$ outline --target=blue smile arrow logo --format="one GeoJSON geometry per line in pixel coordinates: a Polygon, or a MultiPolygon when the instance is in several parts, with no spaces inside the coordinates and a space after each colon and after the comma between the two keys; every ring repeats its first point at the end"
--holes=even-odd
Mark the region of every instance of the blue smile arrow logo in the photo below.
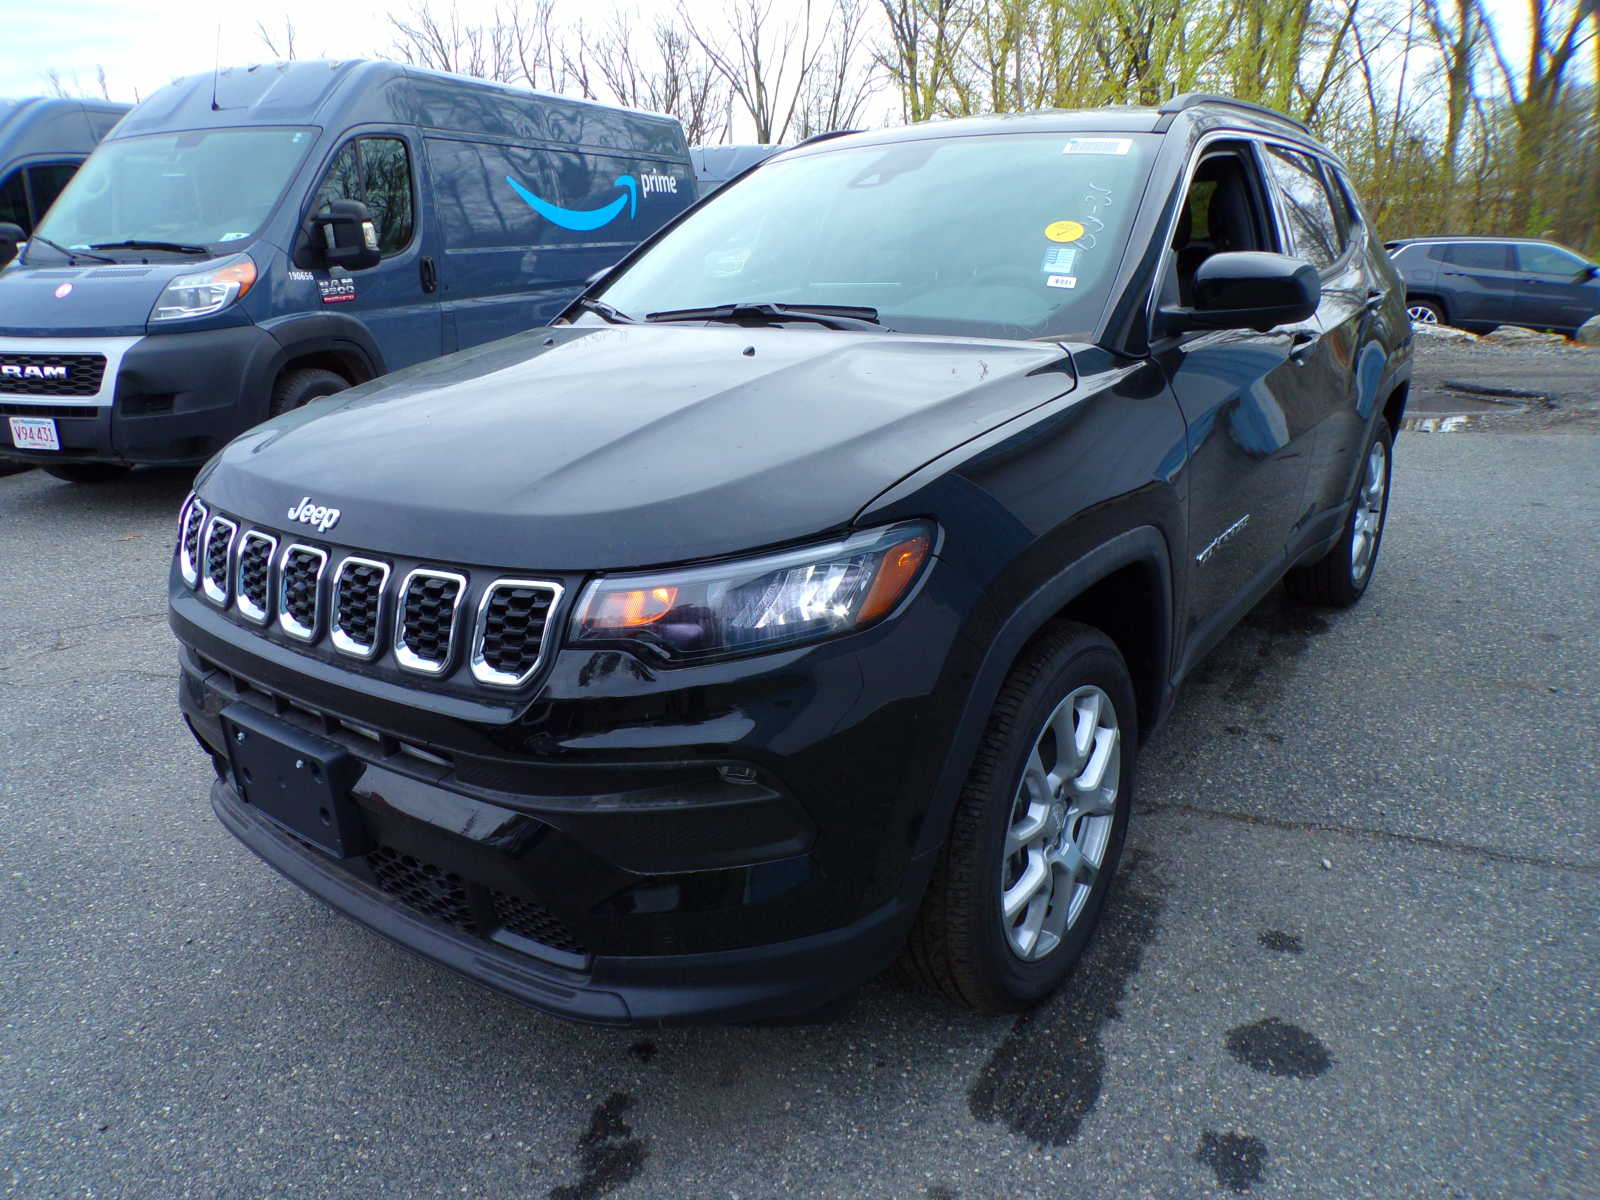
{"type": "Polygon", "coordinates": [[[625,193],[601,208],[590,210],[574,210],[553,205],[539,197],[508,175],[505,180],[519,196],[544,219],[562,228],[574,231],[588,231],[601,228],[616,219],[627,206],[630,220],[636,215],[638,184],[632,175],[621,175],[614,180],[614,184],[624,189],[625,193]]]}

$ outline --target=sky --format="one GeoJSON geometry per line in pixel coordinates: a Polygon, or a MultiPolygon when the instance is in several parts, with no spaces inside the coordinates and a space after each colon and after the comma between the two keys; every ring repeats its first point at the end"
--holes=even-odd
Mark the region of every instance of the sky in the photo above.
{"type": "MultiPolygon", "coordinates": [[[[377,57],[392,43],[387,13],[406,10],[405,3],[368,3],[363,0],[266,0],[222,5],[213,0],[142,0],[0,0],[8,52],[0,61],[0,98],[44,94],[49,90],[47,72],[54,68],[75,92],[98,95],[97,70],[104,67],[112,99],[127,100],[146,95],[176,77],[206,69],[216,60],[223,65],[242,65],[271,58],[256,31],[257,20],[277,32],[287,18],[295,26],[299,57],[377,57]]],[[[1526,52],[1529,19],[1526,0],[1487,0],[1504,47],[1518,63],[1526,52]]],[[[557,11],[582,13],[586,20],[599,20],[618,5],[650,14],[669,7],[670,0],[557,0],[557,11]]],[[[494,8],[493,0],[457,0],[464,22],[484,21],[494,8]]],[[[689,0],[694,8],[721,9],[726,0],[689,0]]],[[[446,0],[433,0],[435,9],[446,9],[446,0]]]]}

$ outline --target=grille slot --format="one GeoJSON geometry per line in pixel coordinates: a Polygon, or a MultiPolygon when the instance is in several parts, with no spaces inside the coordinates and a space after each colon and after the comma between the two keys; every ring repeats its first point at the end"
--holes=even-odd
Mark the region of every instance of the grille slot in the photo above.
{"type": "Polygon", "coordinates": [[[381,845],[368,855],[367,862],[380,889],[420,914],[470,933],[477,933],[478,929],[464,881],[458,874],[385,845],[381,845]]]}
{"type": "Polygon", "coordinates": [[[332,643],[340,652],[364,659],[372,659],[379,649],[384,590],[390,573],[388,563],[351,556],[341,562],[333,581],[333,602],[330,626],[332,643]]]}
{"type": "Polygon", "coordinates": [[[496,919],[504,930],[555,949],[578,955],[586,955],[588,951],[560,919],[532,900],[495,891],[493,895],[493,907],[496,919]]]}
{"type": "Polygon", "coordinates": [[[466,578],[458,574],[419,568],[408,575],[400,589],[394,646],[396,660],[403,669],[436,677],[447,672],[452,655],[456,614],[466,587],[466,578]]]}
{"type": "Polygon", "coordinates": [[[197,585],[199,576],[199,555],[202,531],[209,513],[207,506],[192,496],[183,519],[179,545],[179,561],[180,573],[186,584],[192,588],[197,585]]]}
{"type": "Polygon", "coordinates": [[[278,604],[280,628],[295,639],[309,642],[315,638],[319,621],[321,577],[327,561],[327,553],[317,548],[301,544],[291,544],[285,548],[280,566],[278,604]]]}
{"type": "Polygon", "coordinates": [[[473,676],[481,682],[500,686],[519,687],[532,676],[540,664],[550,617],[561,595],[560,585],[536,581],[514,579],[497,581],[487,588],[480,603],[472,665],[473,676]]]}
{"type": "Polygon", "coordinates": [[[238,528],[236,523],[217,514],[211,518],[205,536],[201,577],[201,589],[206,598],[219,605],[226,605],[229,595],[229,568],[233,542],[238,528]]]}
{"type": "Polygon", "coordinates": [[[235,604],[240,613],[257,624],[266,624],[269,615],[271,562],[277,546],[277,538],[252,529],[244,535],[241,541],[235,576],[235,604]]]}
{"type": "Polygon", "coordinates": [[[58,404],[30,404],[0,403],[0,416],[42,417],[63,420],[83,419],[88,420],[98,419],[103,411],[102,407],[93,407],[80,405],[69,407],[58,404]]]}
{"type": "Polygon", "coordinates": [[[94,396],[99,394],[107,360],[103,354],[49,354],[0,352],[0,392],[6,395],[76,397],[94,396]]]}

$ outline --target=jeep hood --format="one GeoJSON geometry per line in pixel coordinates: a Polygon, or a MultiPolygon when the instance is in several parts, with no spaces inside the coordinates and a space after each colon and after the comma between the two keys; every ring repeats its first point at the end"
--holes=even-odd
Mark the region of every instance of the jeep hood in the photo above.
{"type": "Polygon", "coordinates": [[[260,426],[235,441],[201,474],[200,494],[215,506],[271,527],[319,535],[285,519],[302,497],[342,513],[325,537],[340,545],[449,562],[552,571],[637,567],[723,556],[842,528],[879,493],[936,456],[1075,386],[1070,357],[1061,346],[795,327],[749,328],[720,325],[640,325],[541,329],[407,369],[260,426]]]}

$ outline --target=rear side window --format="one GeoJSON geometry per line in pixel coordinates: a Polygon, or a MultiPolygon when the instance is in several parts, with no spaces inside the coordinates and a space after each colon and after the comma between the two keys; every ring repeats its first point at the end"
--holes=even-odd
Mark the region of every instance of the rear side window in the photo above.
{"type": "Polygon", "coordinates": [[[0,185],[0,222],[15,224],[22,228],[25,233],[31,232],[31,223],[29,216],[23,170],[19,169],[6,178],[0,185]]]}
{"type": "Polygon", "coordinates": [[[1328,184],[1343,237],[1343,244],[1347,247],[1364,222],[1348,180],[1341,171],[1324,161],[1321,168],[1328,184]]]}
{"type": "Polygon", "coordinates": [[[1443,248],[1442,261],[1454,265],[1477,269],[1511,270],[1509,247],[1501,243],[1451,243],[1443,248]]]}
{"type": "Polygon", "coordinates": [[[404,142],[399,138],[375,136],[355,139],[345,145],[336,156],[316,194],[312,211],[320,210],[328,201],[345,199],[361,201],[367,205],[378,234],[380,251],[386,256],[398,253],[409,244],[414,226],[412,179],[408,152],[404,142]]]}
{"type": "Polygon", "coordinates": [[[1520,270],[1528,273],[1573,276],[1584,270],[1588,264],[1576,255],[1553,246],[1528,244],[1519,244],[1514,247],[1520,270]]]}
{"type": "Polygon", "coordinates": [[[1314,161],[1300,152],[1276,145],[1267,147],[1267,163],[1283,204],[1287,224],[1296,253],[1319,268],[1329,267],[1340,255],[1343,239],[1330,197],[1314,161]]]}
{"type": "Polygon", "coordinates": [[[31,167],[27,170],[34,220],[41,220],[78,169],[78,163],[51,163],[31,167]]]}

